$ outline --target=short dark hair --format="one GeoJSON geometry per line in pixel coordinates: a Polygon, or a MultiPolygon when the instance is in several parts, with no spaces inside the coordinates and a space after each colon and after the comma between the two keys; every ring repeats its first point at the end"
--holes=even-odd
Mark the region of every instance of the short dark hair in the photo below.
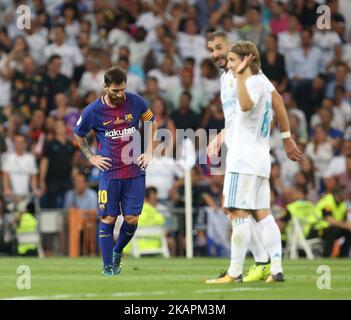
{"type": "Polygon", "coordinates": [[[151,186],[149,188],[148,186],[145,190],[145,196],[148,200],[150,197],[151,193],[157,194],[157,189],[155,187],[151,186]]]}
{"type": "Polygon", "coordinates": [[[126,71],[119,67],[112,67],[105,73],[104,78],[105,85],[108,87],[113,83],[118,84],[120,84],[127,81],[127,78],[126,71]]]}
{"type": "Polygon", "coordinates": [[[50,56],[48,60],[48,64],[50,64],[53,60],[58,59],[62,60],[61,56],[57,54],[54,54],[50,56]]]}
{"type": "Polygon", "coordinates": [[[218,38],[223,38],[221,39],[227,40],[228,38],[227,34],[225,32],[221,31],[216,31],[212,33],[208,36],[208,41],[212,41],[211,42],[218,38]]]}

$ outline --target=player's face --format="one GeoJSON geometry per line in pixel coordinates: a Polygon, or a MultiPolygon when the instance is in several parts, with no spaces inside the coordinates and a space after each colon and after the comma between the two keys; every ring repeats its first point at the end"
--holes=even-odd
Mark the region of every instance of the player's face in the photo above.
{"type": "Polygon", "coordinates": [[[208,44],[208,49],[210,53],[212,59],[218,68],[225,69],[227,65],[227,56],[229,48],[228,47],[228,43],[222,37],[218,37],[213,40],[214,41],[209,41],[208,44]]]}
{"type": "Polygon", "coordinates": [[[235,74],[237,68],[242,61],[242,59],[236,54],[232,52],[229,52],[228,55],[227,60],[228,60],[227,64],[227,68],[229,69],[235,74]]]}
{"type": "Polygon", "coordinates": [[[124,81],[123,83],[119,84],[112,83],[109,87],[105,87],[106,92],[111,103],[115,105],[117,105],[121,104],[125,100],[125,96],[126,84],[124,81]]]}

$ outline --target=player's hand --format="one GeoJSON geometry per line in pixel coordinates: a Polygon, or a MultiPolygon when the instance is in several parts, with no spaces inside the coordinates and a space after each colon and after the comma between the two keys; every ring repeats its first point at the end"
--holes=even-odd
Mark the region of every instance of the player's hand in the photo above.
{"type": "Polygon", "coordinates": [[[218,142],[218,138],[216,137],[210,142],[207,148],[207,153],[210,158],[213,157],[218,156],[221,146],[222,145],[218,142]]]}
{"type": "Polygon", "coordinates": [[[99,169],[103,171],[108,170],[111,166],[112,165],[111,162],[112,161],[110,158],[101,156],[102,155],[92,155],[89,159],[90,162],[99,169]]]}
{"type": "Polygon", "coordinates": [[[300,149],[297,146],[294,140],[290,137],[286,139],[283,139],[284,147],[286,153],[289,159],[293,161],[301,161],[302,157],[302,153],[300,149]]]}
{"type": "Polygon", "coordinates": [[[138,157],[137,162],[140,168],[144,170],[145,170],[150,163],[152,159],[152,155],[151,155],[144,153],[142,154],[138,157]]]}
{"type": "Polygon", "coordinates": [[[248,55],[246,55],[242,61],[237,67],[235,71],[238,74],[242,74],[250,64],[253,59],[254,59],[254,55],[252,54],[248,55]]]}

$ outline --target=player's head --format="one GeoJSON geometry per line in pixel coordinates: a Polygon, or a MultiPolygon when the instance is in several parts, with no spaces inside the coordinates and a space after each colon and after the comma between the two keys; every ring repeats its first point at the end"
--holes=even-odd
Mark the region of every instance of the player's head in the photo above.
{"type": "Polygon", "coordinates": [[[228,63],[227,68],[232,70],[234,74],[237,68],[244,58],[246,56],[253,55],[253,59],[248,66],[250,69],[252,74],[258,74],[261,67],[260,62],[260,55],[256,45],[253,42],[240,40],[234,43],[231,47],[228,54],[228,63]]]}
{"type": "Polygon", "coordinates": [[[208,36],[207,47],[210,53],[212,59],[215,63],[218,68],[225,69],[227,65],[227,56],[229,49],[229,42],[226,33],[225,33],[221,31],[217,31],[212,33],[208,36]]]}
{"type": "Polygon", "coordinates": [[[126,73],[122,68],[118,67],[115,67],[111,68],[105,73],[104,78],[104,83],[105,83],[104,87],[105,91],[108,96],[109,100],[114,104],[121,104],[125,99],[125,93],[127,78],[126,73]]]}

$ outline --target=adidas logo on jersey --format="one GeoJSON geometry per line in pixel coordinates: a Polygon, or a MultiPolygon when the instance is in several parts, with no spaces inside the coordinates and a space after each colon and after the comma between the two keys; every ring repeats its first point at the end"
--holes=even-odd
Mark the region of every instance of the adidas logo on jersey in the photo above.
{"type": "Polygon", "coordinates": [[[109,131],[105,131],[105,137],[111,138],[113,139],[117,139],[127,135],[133,134],[136,130],[135,126],[130,128],[118,129],[114,129],[109,131]]]}

